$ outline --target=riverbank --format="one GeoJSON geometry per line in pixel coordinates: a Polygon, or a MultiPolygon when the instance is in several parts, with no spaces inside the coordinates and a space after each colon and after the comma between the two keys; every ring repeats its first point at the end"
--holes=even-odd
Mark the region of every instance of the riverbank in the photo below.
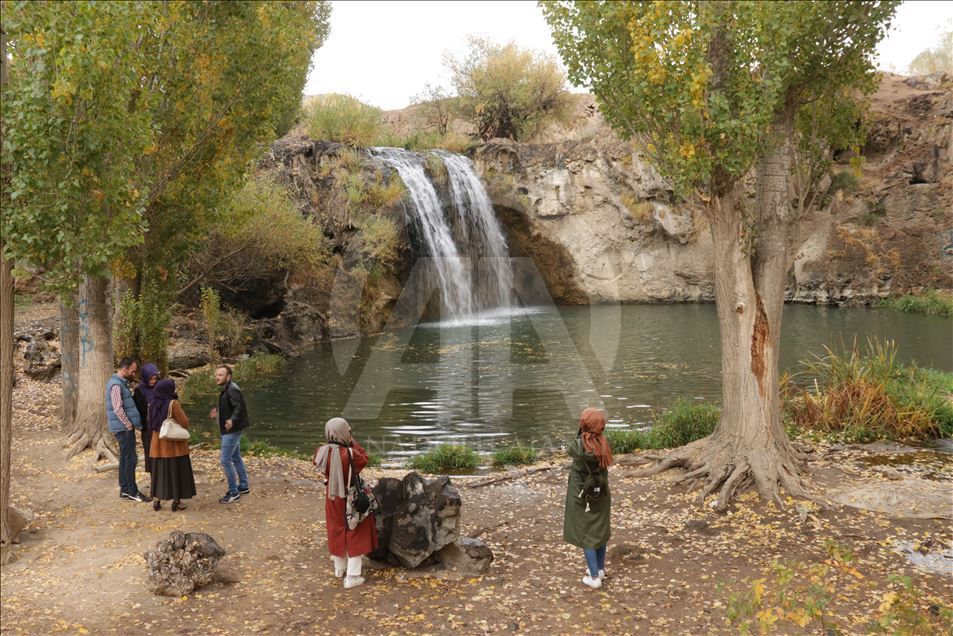
{"type": "MultiPolygon", "coordinates": [[[[763,600],[777,591],[771,568],[774,561],[803,564],[799,573],[831,561],[827,545],[855,555],[850,572],[833,569],[829,579],[843,582],[825,605],[825,624],[839,624],[843,633],[866,633],[873,622],[896,619],[908,604],[935,634],[950,627],[943,608],[953,605],[953,557],[939,558],[953,546],[953,532],[947,519],[898,519],[882,513],[840,507],[824,510],[790,501],[783,510],[748,493],[724,516],[697,505],[694,494],[664,478],[636,477],[638,454],[629,455],[612,469],[613,525],[606,586],[598,593],[580,585],[584,565],[579,552],[561,541],[561,525],[567,462],[561,456],[530,468],[477,479],[454,479],[463,499],[461,535],[482,537],[497,556],[487,576],[463,578],[444,571],[414,572],[368,566],[368,585],[346,593],[332,575],[326,549],[321,485],[309,463],[286,457],[248,458],[252,493],[229,507],[216,503],[225,486],[215,452],[200,450],[192,454],[199,493],[180,514],[118,499],[115,472],[95,473],[86,454],[65,462],[57,427],[58,385],[20,378],[14,398],[13,505],[34,515],[2,577],[2,633],[200,633],[204,634],[289,633],[643,633],[733,633],[739,624],[728,625],[728,614],[741,616],[753,606],[750,593],[764,587],[763,600]],[[143,554],[173,530],[208,532],[224,547],[223,580],[184,598],[157,597],[147,592],[143,554]],[[919,570],[899,551],[903,545],[928,553],[948,574],[919,570]],[[894,576],[910,577],[910,595],[894,576]]],[[[823,493],[852,484],[891,486],[915,478],[946,490],[953,484],[953,457],[937,454],[905,460],[898,447],[820,447],[810,466],[813,491],[823,493]]],[[[801,629],[783,619],[774,633],[790,633],[801,629]]],[[[404,471],[369,470],[371,480],[404,471]]],[[[138,473],[139,486],[147,485],[146,475],[138,473]]]]}

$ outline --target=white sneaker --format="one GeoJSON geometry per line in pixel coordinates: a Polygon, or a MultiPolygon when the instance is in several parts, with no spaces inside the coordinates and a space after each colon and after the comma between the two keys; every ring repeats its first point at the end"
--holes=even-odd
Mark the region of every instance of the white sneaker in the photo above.
{"type": "Polygon", "coordinates": [[[345,589],[350,589],[362,585],[365,581],[364,577],[360,576],[346,576],[343,584],[345,589]]]}
{"type": "Polygon", "coordinates": [[[600,580],[604,580],[606,578],[606,574],[605,569],[600,569],[598,573],[598,577],[600,580]]]}
{"type": "Polygon", "coordinates": [[[602,587],[603,583],[601,578],[597,577],[594,578],[587,574],[587,575],[583,577],[582,582],[585,585],[594,589],[598,589],[602,587]]]}

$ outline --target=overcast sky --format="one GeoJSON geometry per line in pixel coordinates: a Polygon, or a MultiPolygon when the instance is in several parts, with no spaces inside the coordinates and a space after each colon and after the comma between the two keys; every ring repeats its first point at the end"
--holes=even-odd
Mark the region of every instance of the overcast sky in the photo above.
{"type": "MultiPolygon", "coordinates": [[[[315,54],[313,70],[305,87],[304,94],[345,93],[386,109],[403,108],[427,82],[449,86],[442,60],[444,51],[460,51],[469,35],[478,35],[501,43],[514,40],[523,47],[539,49],[557,54],[547,26],[535,1],[333,1],[330,38],[315,54]]],[[[914,56],[926,47],[935,45],[941,32],[953,28],[953,1],[906,1],[898,10],[891,33],[880,45],[880,68],[903,73],[914,56]]]]}

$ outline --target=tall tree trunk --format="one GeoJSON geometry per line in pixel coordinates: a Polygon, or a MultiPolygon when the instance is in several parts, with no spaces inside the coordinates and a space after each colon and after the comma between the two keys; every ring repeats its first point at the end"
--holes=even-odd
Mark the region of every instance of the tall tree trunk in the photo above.
{"type": "Polygon", "coordinates": [[[704,484],[700,499],[718,491],[715,508],[724,511],[737,491],[753,484],[763,497],[780,502],[780,486],[792,494],[806,495],[800,480],[801,458],[786,435],[781,417],[778,370],[780,334],[792,218],[788,189],[791,160],[787,122],[781,121],[758,163],[756,208],[753,223],[739,206],[737,192],[714,198],[708,207],[715,254],[715,292],[722,347],[721,371],[723,404],[720,421],[712,435],[682,447],[646,474],[677,467],[687,469],[681,480],[704,484]]]}
{"type": "Polygon", "coordinates": [[[109,282],[107,278],[93,277],[86,275],[80,285],[79,302],[79,388],[76,416],[67,436],[67,458],[74,456],[86,448],[92,448],[96,453],[95,461],[102,457],[112,462],[117,461],[115,440],[107,428],[105,405],[105,386],[112,373],[113,363],[111,340],[109,296],[109,282]]]}
{"type": "Polygon", "coordinates": [[[60,328],[60,343],[62,366],[61,382],[62,392],[62,429],[70,431],[76,416],[77,409],[79,370],[79,323],[77,294],[73,293],[70,297],[61,298],[59,306],[60,328]]]}
{"type": "MultiPolygon", "coordinates": [[[[12,554],[12,537],[9,522],[9,498],[11,481],[12,407],[13,379],[13,343],[15,292],[12,271],[13,262],[4,258],[5,242],[0,234],[0,563],[8,562],[12,554]]],[[[4,91],[8,81],[8,75],[6,51],[6,34],[0,27],[0,85],[4,91]]],[[[6,174],[2,181],[6,183],[6,174]]]]}
{"type": "Polygon", "coordinates": [[[12,262],[3,258],[4,242],[0,238],[0,563],[7,563],[12,553],[12,539],[8,515],[9,509],[11,477],[11,467],[13,368],[14,288],[12,273],[12,262]]]}

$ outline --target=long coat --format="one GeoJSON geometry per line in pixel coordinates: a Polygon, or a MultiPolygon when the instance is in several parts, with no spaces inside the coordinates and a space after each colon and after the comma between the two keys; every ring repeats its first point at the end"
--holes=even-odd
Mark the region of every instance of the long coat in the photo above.
{"type": "MultiPolygon", "coordinates": [[[[189,440],[175,440],[163,439],[159,437],[159,433],[155,432],[151,437],[150,448],[150,456],[152,459],[167,458],[171,458],[189,455],[189,440]]],[[[171,415],[174,420],[184,428],[188,429],[190,425],[188,418],[179,404],[178,400],[171,401],[171,415]]]]}
{"type": "Polygon", "coordinates": [[[141,437],[144,453],[144,471],[151,474],[152,467],[151,444],[152,432],[148,423],[148,406],[146,398],[141,386],[137,386],[133,394],[133,398],[140,416],[142,424],[141,437]]]}
{"type": "Polygon", "coordinates": [[[611,494],[608,484],[608,470],[600,467],[597,457],[583,448],[581,438],[577,436],[569,445],[567,449],[572,461],[567,488],[564,519],[564,541],[581,548],[598,548],[606,545],[610,537],[610,520],[611,494]],[[605,496],[593,503],[589,503],[587,512],[587,502],[585,496],[579,497],[589,470],[593,472],[601,471],[607,485],[605,496]]]}
{"type": "MultiPolygon", "coordinates": [[[[353,530],[348,530],[345,518],[346,500],[341,498],[332,498],[326,493],[325,510],[329,552],[336,557],[357,556],[369,553],[377,549],[378,543],[375,516],[371,515],[363,521],[353,530]]],[[[353,474],[359,474],[368,463],[368,455],[357,441],[353,441],[351,449],[354,461],[353,474]]],[[[341,447],[337,450],[341,455],[341,462],[345,480],[347,478],[350,460],[347,448],[341,447]]],[[[325,473],[326,478],[331,463],[329,459],[325,473]]]]}

